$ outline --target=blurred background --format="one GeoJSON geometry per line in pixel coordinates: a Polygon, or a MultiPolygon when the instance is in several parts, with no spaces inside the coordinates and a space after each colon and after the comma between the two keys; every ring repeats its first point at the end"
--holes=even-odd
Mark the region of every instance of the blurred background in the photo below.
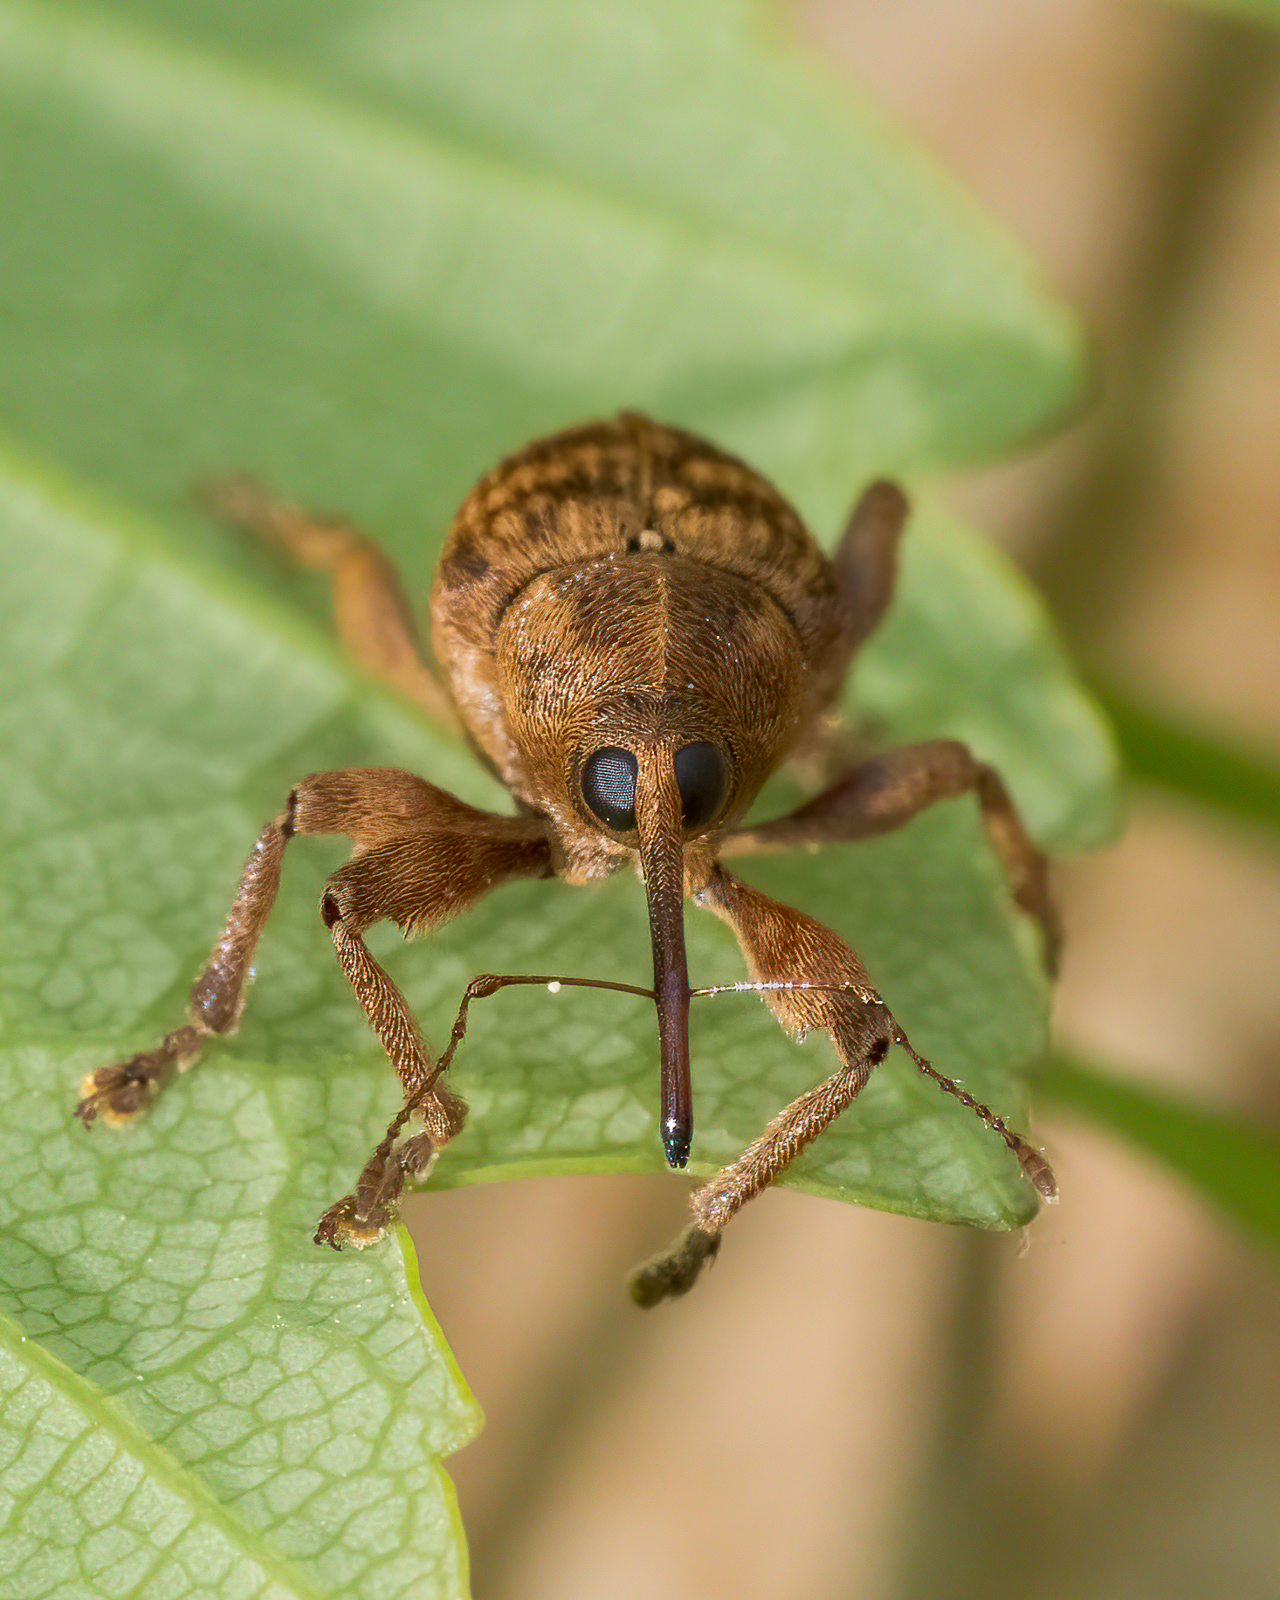
{"type": "MultiPolygon", "coordinates": [[[[681,1223],[683,1184],[661,1178],[531,1180],[418,1197],[411,1212],[427,1291],[489,1422],[451,1465],[471,1541],[475,1592],[486,1599],[845,1597],[1250,1597],[1280,1593],[1280,1294],[1271,1257],[1145,1156],[1092,1130],[1045,1097],[1035,1126],[1059,1173],[1063,1200],[1022,1238],[963,1233],[784,1192],[768,1193],[736,1220],[720,1264],[690,1299],[642,1318],[621,1295],[622,1273],[681,1223]]],[[[941,488],[956,509],[1000,543],[1043,589],[1073,653],[1122,710],[1127,696],[1273,762],[1280,741],[1280,31],[1223,15],[1134,0],[897,0],[799,0],[787,18],[818,58],[871,93],[1023,244],[1090,331],[1094,389],[1078,422],[1018,462],[941,488]]],[[[1055,1021],[1062,1050],[1273,1127],[1280,1121],[1280,857],[1268,831],[1139,784],[1119,843],[1056,870],[1068,939],[1055,1021]]]]}

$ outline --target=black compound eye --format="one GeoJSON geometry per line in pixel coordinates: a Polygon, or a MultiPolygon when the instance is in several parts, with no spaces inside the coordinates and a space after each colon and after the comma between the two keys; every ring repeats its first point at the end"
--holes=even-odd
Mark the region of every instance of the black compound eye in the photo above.
{"type": "Polygon", "coordinates": [[[726,786],[726,771],[723,756],[715,745],[705,742],[696,742],[680,748],[674,756],[674,771],[682,803],[683,820],[686,827],[696,828],[709,821],[722,803],[726,786]]]}
{"type": "Polygon", "coordinates": [[[581,790],[588,807],[608,826],[618,832],[630,832],[636,827],[635,803],[638,768],[637,758],[631,752],[615,747],[604,747],[587,758],[581,770],[581,790]]]}

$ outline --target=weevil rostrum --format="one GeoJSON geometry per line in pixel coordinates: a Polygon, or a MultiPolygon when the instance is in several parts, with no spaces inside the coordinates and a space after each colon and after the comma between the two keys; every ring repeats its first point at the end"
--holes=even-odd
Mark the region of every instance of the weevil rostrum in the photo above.
{"type": "Polygon", "coordinates": [[[86,1122],[132,1118],[172,1071],[191,1065],[208,1039],[236,1030],[255,947],[276,895],[285,843],[298,834],[347,834],[353,856],[328,879],[319,908],[343,970],[402,1083],[406,1102],[350,1193],[321,1217],[316,1242],[368,1244],[391,1222],[406,1180],[420,1175],[464,1122],[465,1104],[443,1082],[473,999],[522,978],[481,976],[469,987],[446,1051],[434,1060],[402,996],[362,940],[371,924],[390,918],[406,933],[425,933],[511,879],[552,877],[583,885],[632,865],[644,883],[654,959],[651,997],[657,1010],[661,1138],[671,1167],[686,1165],[693,1129],[683,913],[686,896],[733,928],[759,995],[789,1034],[826,1030],[840,1060],[831,1077],[784,1108],[745,1152],[691,1195],[692,1221],[671,1247],[632,1275],[632,1297],[646,1306],[690,1288],[732,1216],[846,1108],[895,1043],[1008,1144],[1041,1197],[1055,1199],[1056,1181],[1043,1155],[914,1051],[852,949],[826,926],[742,883],[722,863],[735,856],[887,833],[938,800],[973,792],[1017,904],[1041,923],[1050,964],[1057,934],[1043,857],[1030,839],[999,776],[953,739],[924,741],[858,761],[792,814],[746,828],[741,821],[764,781],[792,751],[829,737],[830,709],[852,656],[888,606],[907,503],[897,486],[878,481],[859,498],[836,552],[828,559],[772,484],[738,460],[689,433],[628,413],[538,440],[498,464],[466,496],[444,544],[430,600],[435,666],[423,659],[396,572],[376,547],[344,524],[306,514],[247,479],[221,481],[207,493],[216,510],[332,576],[338,629],[357,661],[400,687],[436,719],[461,730],[512,794],[514,815],[481,812],[418,776],[388,767],[314,773],[297,784],[250,853],[223,931],[191,992],[187,1020],[153,1049],[88,1074],[77,1113],[86,1122]]]}

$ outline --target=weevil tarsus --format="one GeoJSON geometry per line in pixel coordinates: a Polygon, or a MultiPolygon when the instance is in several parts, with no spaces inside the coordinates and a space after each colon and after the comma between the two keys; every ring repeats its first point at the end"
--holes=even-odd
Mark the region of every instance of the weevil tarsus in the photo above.
{"type": "MultiPolygon", "coordinates": [[[[340,964],[401,1081],[406,1103],[351,1192],[323,1216],[318,1240],[368,1242],[390,1221],[406,1180],[422,1174],[462,1124],[466,1108],[440,1081],[465,1030],[468,1002],[513,982],[583,983],[649,996],[657,1009],[660,1133],[670,1165],[685,1165],[693,1133],[683,906],[688,896],[732,927],[764,1000],[787,1031],[826,1030],[840,1059],[835,1073],[784,1109],[739,1159],[692,1193],[692,1223],[677,1245],[638,1274],[632,1292],[645,1304],[686,1290],[717,1248],[724,1223],[845,1108],[901,1033],[854,952],[833,931],[731,877],[719,861],[754,852],[868,837],[900,826],[937,800],[973,793],[1018,904],[1040,922],[1050,963],[1059,937],[1042,860],[998,775],[955,740],[931,740],[854,763],[793,814],[746,829],[741,820],[765,779],[789,754],[822,746],[848,661],[888,608],[908,501],[893,483],[874,483],[857,502],[835,554],[827,558],[774,487],[741,462],[690,434],[629,413],[534,442],[487,473],[462,502],[442,551],[431,596],[433,663],[421,649],[397,574],[378,548],[340,519],[312,515],[248,479],[221,479],[202,490],[205,503],[303,564],[331,574],[338,630],[354,658],[466,737],[513,796],[515,816],[479,812],[423,779],[389,767],[317,773],[300,782],[250,853],[222,934],[191,993],[187,1021],[153,1049],[88,1076],[79,1115],[126,1121],[211,1038],[236,1030],[254,949],[275,898],[284,846],[294,834],[347,834],[353,855],[327,882],[320,907],[340,964]],[[585,884],[631,864],[644,880],[655,968],[650,990],[592,980],[482,977],[469,988],[445,1053],[433,1062],[403,995],[364,945],[367,928],[385,917],[407,932],[426,932],[508,880],[550,875],[585,884]]],[[[986,1108],[917,1057],[918,1063],[1005,1139],[1042,1197],[1057,1192],[1045,1159],[986,1108]]]]}

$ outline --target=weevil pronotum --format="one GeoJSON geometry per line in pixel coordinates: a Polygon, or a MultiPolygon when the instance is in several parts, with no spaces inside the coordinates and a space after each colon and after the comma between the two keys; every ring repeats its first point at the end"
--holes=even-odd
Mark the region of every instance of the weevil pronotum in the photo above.
{"type": "Polygon", "coordinates": [[[339,631],[355,658],[462,733],[512,793],[515,815],[483,813],[419,777],[389,767],[315,773],[299,782],[251,851],[222,934],[191,992],[187,1021],[153,1049],[88,1075],[77,1114],[119,1121],[135,1115],[173,1069],[189,1067],[208,1038],[236,1030],[255,946],[275,900],[284,845],[296,834],[348,834],[353,857],[327,880],[320,908],[343,970],[402,1082],[406,1101],[356,1185],[320,1219],[316,1242],[367,1244],[391,1222],[406,1179],[421,1174],[463,1123],[466,1107],[443,1083],[472,999],[513,982],[549,982],[548,977],[479,977],[468,989],[447,1048],[434,1062],[406,1003],[361,936],[381,918],[423,933],[511,879],[558,876],[581,885],[634,865],[645,886],[653,954],[653,988],[600,984],[650,997],[657,1007],[661,1136],[670,1166],[685,1166],[692,1135],[687,972],[682,918],[686,895],[734,929],[756,989],[787,1032],[828,1031],[840,1060],[832,1076],[782,1110],[742,1156],[691,1195],[692,1221],[668,1251],[636,1270],[630,1288],[641,1305],[685,1292],[717,1249],[725,1223],[846,1108],[894,1043],[1003,1139],[1042,1198],[1056,1198],[1054,1174],[1040,1152],[915,1053],[851,947],[808,915],[767,898],[725,870],[723,858],[886,833],[940,799],[974,793],[1018,905],[1040,922],[1050,965],[1057,939],[1045,868],[998,775],[955,740],[929,740],[857,762],[791,815],[744,828],[741,820],[763,782],[788,754],[829,734],[830,709],[851,658],[888,606],[907,503],[897,486],[878,481],[861,496],[835,553],[828,559],[778,492],[747,465],[691,434],[627,413],[536,441],[493,468],[464,499],[445,542],[430,601],[436,668],[423,659],[397,575],[376,547],[343,523],[307,514],[246,479],[217,482],[206,494],[216,511],[277,543],[302,564],[331,572],[339,631]]]}

